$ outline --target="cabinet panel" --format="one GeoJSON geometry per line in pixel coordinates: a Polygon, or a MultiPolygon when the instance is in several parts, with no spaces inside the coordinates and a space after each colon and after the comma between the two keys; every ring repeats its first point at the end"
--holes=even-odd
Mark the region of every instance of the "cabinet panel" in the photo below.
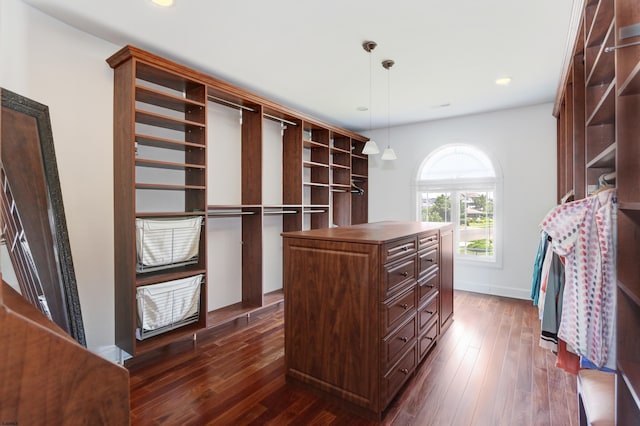
{"type": "Polygon", "coordinates": [[[415,237],[411,237],[413,238],[404,239],[385,244],[384,249],[384,253],[383,262],[391,262],[398,259],[415,254],[417,250],[417,242],[415,237]]]}
{"type": "Polygon", "coordinates": [[[373,392],[379,376],[377,369],[379,352],[365,350],[378,345],[379,309],[377,293],[377,247],[370,245],[321,242],[286,239],[284,251],[285,270],[284,274],[285,296],[285,328],[286,332],[285,347],[288,371],[302,381],[311,382],[325,390],[336,387],[342,390],[341,394],[352,402],[375,409],[373,392]],[[344,274],[339,280],[336,273],[344,274]]]}
{"type": "Polygon", "coordinates": [[[386,406],[400,389],[405,382],[411,377],[417,365],[417,356],[415,343],[404,355],[389,371],[383,378],[381,396],[384,406],[386,406]]]}
{"type": "Polygon", "coordinates": [[[419,278],[418,283],[418,306],[420,306],[430,298],[434,294],[439,291],[439,275],[438,270],[435,270],[419,278]]]}
{"type": "Polygon", "coordinates": [[[415,310],[413,310],[413,315],[402,325],[390,335],[384,338],[382,346],[382,361],[385,371],[389,368],[408,347],[414,345],[417,334],[416,320],[415,315],[415,310]]]}
{"type": "Polygon", "coordinates": [[[418,341],[419,359],[421,360],[426,356],[428,352],[431,348],[436,342],[438,334],[438,322],[437,315],[434,322],[428,327],[427,331],[420,335],[418,341]]]}
{"type": "Polygon", "coordinates": [[[416,307],[416,287],[414,286],[405,292],[385,302],[382,308],[382,334],[385,335],[395,328],[413,313],[416,307]]]}
{"type": "Polygon", "coordinates": [[[454,309],[454,300],[453,296],[454,288],[453,263],[453,232],[451,228],[440,233],[441,245],[440,280],[440,307],[439,312],[441,329],[446,326],[453,315],[454,309]]]}
{"type": "Polygon", "coordinates": [[[384,270],[384,284],[382,290],[384,299],[390,296],[395,292],[415,282],[416,276],[416,260],[414,256],[404,260],[402,260],[395,263],[385,265],[384,270]]]}

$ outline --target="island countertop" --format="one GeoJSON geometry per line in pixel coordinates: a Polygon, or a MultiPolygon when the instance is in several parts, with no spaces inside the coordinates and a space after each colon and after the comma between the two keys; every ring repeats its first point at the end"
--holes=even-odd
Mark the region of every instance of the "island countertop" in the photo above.
{"type": "Polygon", "coordinates": [[[407,236],[407,235],[420,233],[435,230],[451,224],[447,222],[383,221],[342,227],[316,229],[304,231],[284,232],[280,235],[284,237],[339,241],[378,244],[407,236]]]}

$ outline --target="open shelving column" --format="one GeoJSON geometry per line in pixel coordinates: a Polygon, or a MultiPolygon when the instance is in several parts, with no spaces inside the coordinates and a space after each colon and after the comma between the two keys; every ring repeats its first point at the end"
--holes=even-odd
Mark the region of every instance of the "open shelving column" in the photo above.
{"type": "Polygon", "coordinates": [[[136,58],[115,55],[108,61],[114,69],[115,94],[114,99],[114,198],[115,258],[116,344],[131,355],[136,355],[188,335],[193,335],[206,326],[206,220],[200,233],[199,256],[195,263],[146,273],[137,272],[136,233],[136,219],[205,217],[207,205],[206,194],[206,86],[202,83],[136,58]],[[194,276],[204,274],[200,294],[198,321],[145,340],[137,340],[138,316],[136,296],[138,287],[194,276]]]}

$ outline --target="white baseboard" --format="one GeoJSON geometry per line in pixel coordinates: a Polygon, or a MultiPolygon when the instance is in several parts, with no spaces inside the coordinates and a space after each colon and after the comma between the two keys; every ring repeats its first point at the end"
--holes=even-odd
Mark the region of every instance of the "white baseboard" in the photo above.
{"type": "Polygon", "coordinates": [[[122,364],[128,359],[132,356],[124,351],[122,351],[115,345],[109,345],[107,346],[102,346],[95,348],[89,349],[94,353],[100,356],[105,359],[118,364],[122,364]]]}
{"type": "Polygon", "coordinates": [[[500,286],[488,284],[465,281],[455,280],[453,289],[473,292],[493,295],[528,300],[530,300],[530,289],[525,289],[500,286]]]}

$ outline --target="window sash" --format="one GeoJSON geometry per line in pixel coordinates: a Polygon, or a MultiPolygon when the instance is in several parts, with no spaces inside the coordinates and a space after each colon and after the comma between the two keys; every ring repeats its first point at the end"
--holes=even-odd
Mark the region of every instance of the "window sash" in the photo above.
{"type": "Polygon", "coordinates": [[[442,210],[442,199],[439,203],[440,216],[443,220],[454,224],[454,243],[456,248],[455,253],[456,257],[468,260],[487,262],[497,262],[496,252],[498,248],[496,242],[496,213],[495,209],[497,190],[494,180],[493,185],[481,184],[477,182],[473,185],[447,185],[448,188],[438,188],[430,186],[424,189],[419,187],[417,193],[418,216],[419,220],[434,220],[434,215],[429,216],[427,211],[427,217],[423,216],[423,194],[439,195],[444,194],[449,194],[449,208],[442,210]],[[471,226],[467,209],[461,209],[461,194],[480,193],[492,200],[493,205],[491,215],[485,205],[485,215],[478,222],[484,221],[485,226],[471,226]],[[476,241],[477,247],[467,248],[470,241],[476,241]],[[465,227],[461,227],[461,220],[465,219],[465,227]],[[474,236],[482,237],[470,240],[474,236]],[[463,233],[468,235],[466,241],[463,233]],[[484,252],[479,250],[484,246],[484,252]],[[485,225],[490,222],[489,228],[485,225]],[[493,197],[488,197],[489,192],[493,197]],[[484,229],[484,235],[481,234],[484,229]]]}

